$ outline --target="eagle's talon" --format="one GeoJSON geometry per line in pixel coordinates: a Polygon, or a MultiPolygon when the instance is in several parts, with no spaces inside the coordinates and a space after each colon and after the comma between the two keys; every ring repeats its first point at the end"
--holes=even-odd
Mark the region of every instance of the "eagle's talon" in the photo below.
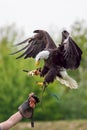
{"type": "Polygon", "coordinates": [[[34,74],[34,72],[33,71],[29,71],[27,74],[29,75],[27,76],[33,76],[34,74]]]}
{"type": "Polygon", "coordinates": [[[44,86],[44,83],[42,82],[38,82],[36,83],[40,86],[44,86]]]}
{"type": "Polygon", "coordinates": [[[28,76],[40,75],[40,70],[38,69],[34,70],[28,72],[28,76]]]}

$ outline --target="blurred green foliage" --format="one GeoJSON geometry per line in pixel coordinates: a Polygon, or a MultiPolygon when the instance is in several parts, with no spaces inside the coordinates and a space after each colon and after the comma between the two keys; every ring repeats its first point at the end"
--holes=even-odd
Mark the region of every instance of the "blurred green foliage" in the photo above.
{"type": "MultiPolygon", "coordinates": [[[[13,47],[16,41],[21,41],[23,35],[22,31],[18,31],[14,25],[9,26],[0,28],[0,121],[4,121],[5,120],[11,115],[17,111],[18,106],[22,103],[27,99],[29,93],[33,91],[34,92],[41,98],[42,96],[42,88],[37,86],[37,82],[42,80],[44,79],[39,77],[39,76],[29,77],[21,70],[26,69],[31,70],[36,68],[35,66],[35,62],[32,58],[30,59],[25,60],[22,58],[18,60],[16,60],[16,56],[14,56],[8,55],[12,52],[17,50],[18,48],[13,47]]],[[[36,108],[35,113],[35,120],[51,120],[68,119],[72,119],[87,118],[87,67],[87,24],[83,21],[79,22],[76,22],[72,25],[71,30],[71,34],[76,42],[81,48],[83,52],[81,64],[79,68],[80,69],[78,69],[74,71],[68,70],[68,72],[73,78],[77,80],[79,87],[77,90],[72,90],[63,85],[62,85],[57,81],[49,85],[45,92],[42,100],[36,108]]],[[[41,65],[42,67],[43,63],[42,61],[41,65]]]]}

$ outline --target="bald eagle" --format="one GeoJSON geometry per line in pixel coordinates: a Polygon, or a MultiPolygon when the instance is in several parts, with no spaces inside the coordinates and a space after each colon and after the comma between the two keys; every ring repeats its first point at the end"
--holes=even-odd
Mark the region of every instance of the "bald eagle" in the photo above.
{"type": "Polygon", "coordinates": [[[74,89],[78,87],[77,83],[74,79],[69,76],[66,70],[69,69],[74,70],[72,69],[77,69],[79,67],[81,59],[82,51],[75,42],[67,31],[65,29],[62,33],[62,37],[61,44],[57,47],[50,35],[46,31],[42,30],[35,30],[34,33],[37,33],[32,37],[27,39],[20,43],[16,44],[18,46],[22,44],[24,44],[28,43],[25,47],[21,49],[14,53],[11,54],[14,54],[19,53],[19,52],[24,50],[24,52],[19,56],[16,58],[18,59],[22,57],[24,57],[24,59],[32,57],[33,58],[35,58],[36,62],[37,65],[41,59],[44,59],[44,65],[41,71],[40,72],[40,76],[44,77],[43,85],[45,86],[50,83],[54,81],[54,79],[60,80],[59,81],[63,84],[64,84],[69,87],[74,89]]]}

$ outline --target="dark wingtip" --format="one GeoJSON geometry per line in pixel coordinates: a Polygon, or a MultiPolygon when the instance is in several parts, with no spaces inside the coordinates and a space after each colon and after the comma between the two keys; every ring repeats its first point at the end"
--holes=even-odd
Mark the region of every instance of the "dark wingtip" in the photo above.
{"type": "Polygon", "coordinates": [[[64,41],[64,39],[65,39],[69,36],[69,32],[67,30],[63,30],[62,33],[62,41],[64,41]]]}
{"type": "Polygon", "coordinates": [[[69,32],[67,30],[63,30],[64,34],[65,33],[69,32]]]}
{"type": "Polygon", "coordinates": [[[40,30],[34,30],[33,33],[39,33],[40,30]]]}
{"type": "Polygon", "coordinates": [[[22,56],[21,56],[17,57],[15,58],[18,59],[22,58],[22,56]]]}
{"type": "Polygon", "coordinates": [[[62,33],[65,34],[69,35],[69,32],[67,30],[63,30],[62,33]]]}
{"type": "Polygon", "coordinates": [[[11,53],[8,55],[14,55],[18,53],[18,51],[16,52],[11,53]]]}
{"type": "Polygon", "coordinates": [[[45,30],[34,30],[33,33],[38,33],[47,32],[45,30]]]}
{"type": "Polygon", "coordinates": [[[19,55],[21,56],[16,57],[16,59],[19,59],[23,57],[23,55],[19,55]]]}
{"type": "Polygon", "coordinates": [[[26,43],[30,38],[27,38],[27,39],[21,42],[14,45],[14,46],[18,46],[26,43]]]}

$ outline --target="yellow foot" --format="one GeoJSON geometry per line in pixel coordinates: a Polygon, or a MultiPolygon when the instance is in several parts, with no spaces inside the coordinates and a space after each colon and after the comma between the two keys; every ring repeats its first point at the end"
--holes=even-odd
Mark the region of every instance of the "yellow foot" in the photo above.
{"type": "Polygon", "coordinates": [[[39,86],[43,86],[45,84],[43,82],[39,82],[37,83],[39,86]]]}

